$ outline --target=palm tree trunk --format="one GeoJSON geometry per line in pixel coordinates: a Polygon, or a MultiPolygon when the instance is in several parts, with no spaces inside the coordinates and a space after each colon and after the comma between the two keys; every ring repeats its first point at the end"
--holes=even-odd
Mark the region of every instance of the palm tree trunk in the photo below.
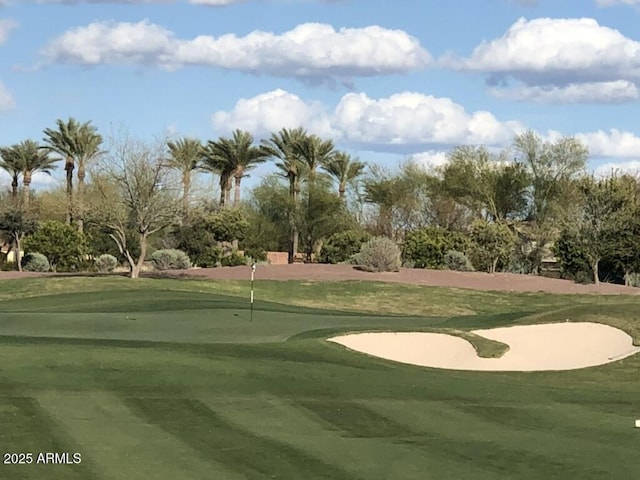
{"type": "Polygon", "coordinates": [[[26,171],[28,172],[24,172],[23,181],[23,203],[26,208],[30,207],[29,206],[30,200],[30,190],[31,176],[31,172],[26,171]]]}
{"type": "Polygon", "coordinates": [[[189,196],[190,190],[191,174],[190,170],[183,173],[183,195],[182,200],[183,214],[186,215],[188,211],[189,207],[189,196]]]}
{"type": "Polygon", "coordinates": [[[340,200],[344,201],[345,197],[346,189],[346,185],[342,184],[340,184],[339,189],[339,196],[340,200]]]}
{"type": "Polygon", "coordinates": [[[73,218],[73,171],[75,166],[72,158],[67,158],[66,165],[65,163],[66,179],[67,183],[66,188],[67,206],[66,223],[71,225],[73,218]]]}
{"type": "Polygon", "coordinates": [[[19,187],[18,179],[18,175],[13,175],[12,180],[11,187],[12,185],[12,197],[13,199],[17,199],[18,195],[18,185],[19,187]]]}
{"type": "Polygon", "coordinates": [[[81,233],[83,232],[84,224],[84,202],[85,180],[85,168],[83,164],[79,164],[78,169],[77,176],[78,180],[76,205],[77,209],[76,211],[78,231],[81,233]]]}
{"type": "Polygon", "coordinates": [[[288,217],[291,231],[290,236],[288,256],[288,263],[293,265],[295,258],[298,249],[299,237],[297,228],[295,224],[295,210],[297,206],[297,189],[299,188],[297,176],[289,176],[290,186],[289,192],[291,205],[288,217]]]}
{"type": "Polygon", "coordinates": [[[230,205],[231,201],[232,178],[231,176],[230,176],[228,177],[225,189],[225,205],[230,205]]]}
{"type": "Polygon", "coordinates": [[[235,179],[234,201],[234,206],[238,206],[240,203],[241,192],[240,189],[242,176],[236,176],[235,179]]]}

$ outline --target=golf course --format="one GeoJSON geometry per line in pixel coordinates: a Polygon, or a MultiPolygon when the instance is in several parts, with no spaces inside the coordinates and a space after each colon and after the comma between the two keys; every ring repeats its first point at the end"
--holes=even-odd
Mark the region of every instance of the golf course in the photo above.
{"type": "Polygon", "coordinates": [[[141,278],[134,281],[120,276],[44,276],[0,279],[0,451],[4,454],[32,453],[33,463],[0,463],[0,479],[102,480],[169,479],[401,480],[418,479],[633,479],[640,473],[640,430],[633,426],[640,417],[640,354],[599,366],[562,371],[512,372],[471,371],[414,366],[356,352],[327,339],[357,332],[411,332],[444,333],[468,340],[481,358],[497,358],[505,353],[505,344],[470,333],[477,330],[563,322],[594,322],[622,330],[640,346],[640,295],[497,291],[361,280],[256,280],[254,307],[250,312],[248,267],[237,267],[245,279],[177,278],[141,278]],[[44,452],[68,453],[69,462],[37,463],[37,455],[44,452]]]}

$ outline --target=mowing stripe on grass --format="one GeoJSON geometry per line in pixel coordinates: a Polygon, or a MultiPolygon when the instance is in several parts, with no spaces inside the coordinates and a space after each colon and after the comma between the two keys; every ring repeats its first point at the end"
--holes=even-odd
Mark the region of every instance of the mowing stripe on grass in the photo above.
{"type": "Polygon", "coordinates": [[[0,466],[0,479],[15,480],[44,479],[51,480],[100,479],[104,478],[94,469],[89,458],[83,455],[80,464],[48,464],[38,463],[39,453],[78,453],[83,454],[83,445],[74,438],[70,438],[57,422],[52,419],[46,411],[42,409],[34,398],[26,397],[0,397],[0,451],[3,456],[0,466]],[[32,453],[33,463],[29,464],[4,464],[4,453],[18,453],[32,453]]]}
{"type": "Polygon", "coordinates": [[[201,402],[193,399],[126,398],[126,402],[148,421],[159,426],[196,450],[206,458],[212,458],[229,468],[243,475],[247,480],[270,478],[317,480],[323,479],[332,480],[355,479],[350,473],[327,463],[303,451],[286,444],[266,438],[240,428],[224,419],[201,402]]]}
{"type": "Polygon", "coordinates": [[[38,400],[45,409],[74,436],[84,452],[108,479],[145,480],[150,478],[173,480],[181,478],[192,480],[218,478],[227,480],[239,480],[243,478],[209,458],[204,458],[191,448],[174,437],[167,436],[165,431],[137,416],[125,405],[119,397],[109,392],[94,391],[80,394],[47,392],[39,395],[38,400]]]}

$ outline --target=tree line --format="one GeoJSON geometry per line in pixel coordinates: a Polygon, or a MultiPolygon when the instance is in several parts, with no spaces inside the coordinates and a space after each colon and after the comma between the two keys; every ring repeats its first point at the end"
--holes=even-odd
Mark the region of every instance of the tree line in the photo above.
{"type": "MultiPolygon", "coordinates": [[[[56,128],[44,129],[41,143],[29,140],[0,149],[0,165],[13,179],[3,204],[0,227],[6,245],[17,251],[45,247],[28,243],[45,222],[57,221],[78,232],[86,246],[73,254],[84,258],[110,251],[129,266],[132,276],[137,276],[151,250],[174,247],[185,251],[197,265],[210,266],[239,259],[238,248],[262,259],[266,250],[287,251],[290,264],[302,257],[306,261],[346,261],[368,237],[383,236],[394,240],[402,249],[405,265],[426,268],[446,268],[445,257],[457,264],[482,270],[540,274],[546,257],[556,254],[564,276],[582,281],[619,280],[629,284],[640,269],[639,226],[640,183],[637,177],[615,173],[601,179],[587,173],[588,150],[572,136],[546,141],[531,131],[518,135],[507,149],[496,152],[482,146],[460,146],[452,149],[444,165],[429,170],[410,158],[395,171],[368,164],[336,148],[332,141],[309,133],[304,128],[282,129],[258,141],[248,132],[236,130],[230,136],[204,142],[190,137],[146,143],[124,133],[105,141],[91,122],[82,123],[72,118],[57,121],[56,128]],[[30,185],[35,172],[51,173],[62,162],[66,175],[63,219],[60,213],[61,196],[55,191],[31,192],[30,185]],[[263,177],[247,198],[241,199],[241,182],[259,163],[271,162],[276,172],[263,177]],[[193,193],[193,180],[202,171],[217,179],[217,200],[211,193],[193,193]]],[[[79,260],[73,268],[84,268],[79,260]]]]}

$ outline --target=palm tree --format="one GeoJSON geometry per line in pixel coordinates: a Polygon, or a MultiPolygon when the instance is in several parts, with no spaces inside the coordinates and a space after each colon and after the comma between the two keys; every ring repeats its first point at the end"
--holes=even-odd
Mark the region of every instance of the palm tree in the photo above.
{"type": "MultiPolygon", "coordinates": [[[[235,130],[232,135],[232,138],[220,138],[215,142],[209,141],[207,145],[205,163],[211,165],[220,172],[221,180],[221,189],[223,185],[227,192],[230,192],[231,186],[231,179],[235,179],[234,206],[239,206],[241,181],[247,171],[252,169],[259,163],[265,162],[268,154],[261,148],[254,145],[254,137],[248,132],[239,130],[235,130]]],[[[227,204],[229,193],[225,193],[222,205],[227,204]]]]}
{"type": "Polygon", "coordinates": [[[167,163],[169,167],[174,169],[180,172],[182,176],[183,192],[182,201],[184,214],[188,211],[189,203],[189,197],[192,172],[200,167],[204,154],[203,146],[199,140],[191,138],[181,138],[175,142],[171,141],[167,142],[170,155],[167,163]]]}
{"type": "Polygon", "coordinates": [[[209,140],[203,148],[203,158],[200,168],[205,171],[219,175],[220,197],[220,206],[224,206],[228,204],[230,195],[232,175],[233,170],[230,164],[223,159],[220,145],[217,142],[209,140]]]}
{"type": "Polygon", "coordinates": [[[77,178],[78,182],[77,189],[77,204],[78,226],[79,231],[82,232],[84,227],[84,192],[86,172],[86,164],[102,153],[100,147],[103,141],[102,137],[98,132],[96,127],[89,122],[85,122],[79,126],[76,142],[76,152],[75,160],[77,164],[77,178]]]}
{"type": "Polygon", "coordinates": [[[327,166],[333,159],[336,153],[334,145],[331,140],[324,140],[316,135],[308,135],[303,137],[293,145],[293,150],[305,167],[307,176],[307,180],[310,186],[314,185],[317,168],[327,166]]]}
{"type": "Polygon", "coordinates": [[[50,157],[47,151],[41,147],[38,143],[32,140],[25,140],[18,144],[11,147],[19,160],[22,168],[23,182],[23,201],[25,206],[28,207],[30,200],[30,186],[33,174],[40,172],[50,175],[52,171],[56,168],[55,164],[56,160],[50,157]]]}
{"type": "Polygon", "coordinates": [[[366,164],[355,159],[348,154],[341,152],[337,152],[332,159],[325,165],[322,168],[334,178],[338,181],[338,190],[340,199],[344,200],[347,185],[355,180],[363,174],[366,167],[366,164]]]}
{"type": "Polygon", "coordinates": [[[65,162],[65,167],[67,182],[67,223],[71,224],[74,219],[74,214],[78,214],[78,230],[83,231],[83,215],[84,183],[87,163],[101,153],[99,149],[103,139],[97,132],[97,128],[89,122],[80,123],[71,116],[66,122],[60,119],[56,121],[57,129],[45,129],[43,141],[47,150],[60,156],[65,162]],[[78,170],[77,212],[74,212],[73,173],[77,163],[78,170]]]}
{"type": "Polygon", "coordinates": [[[60,119],[56,120],[57,130],[47,128],[44,131],[45,136],[43,140],[48,151],[59,155],[65,163],[65,168],[67,184],[66,190],[67,198],[67,224],[71,224],[73,217],[73,172],[75,168],[75,139],[79,128],[79,124],[74,118],[69,118],[66,123],[60,119]]]}
{"type": "Polygon", "coordinates": [[[12,188],[12,197],[15,201],[18,197],[18,192],[19,180],[22,170],[21,161],[13,147],[4,147],[0,149],[0,168],[6,171],[11,176],[12,180],[11,186],[12,188]]]}
{"type": "MultiPolygon", "coordinates": [[[[268,156],[276,160],[275,166],[280,170],[282,176],[288,179],[289,183],[289,195],[291,204],[294,209],[297,204],[297,199],[300,192],[300,180],[303,169],[303,165],[295,150],[295,145],[301,142],[303,138],[308,136],[307,132],[302,128],[291,129],[283,128],[277,133],[272,133],[268,140],[263,140],[261,144],[262,148],[268,156]]],[[[289,212],[289,221],[291,228],[291,235],[288,256],[288,262],[293,264],[294,258],[298,251],[299,233],[294,221],[294,216],[293,212],[289,212]]]]}

